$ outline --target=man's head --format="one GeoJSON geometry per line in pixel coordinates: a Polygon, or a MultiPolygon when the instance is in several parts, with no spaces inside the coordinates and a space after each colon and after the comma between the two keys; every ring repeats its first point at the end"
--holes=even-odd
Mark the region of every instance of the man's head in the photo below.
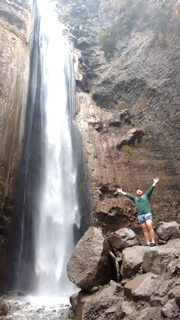
{"type": "Polygon", "coordinates": [[[144,194],[143,193],[139,188],[136,193],[138,194],[136,195],[140,197],[144,194]]]}

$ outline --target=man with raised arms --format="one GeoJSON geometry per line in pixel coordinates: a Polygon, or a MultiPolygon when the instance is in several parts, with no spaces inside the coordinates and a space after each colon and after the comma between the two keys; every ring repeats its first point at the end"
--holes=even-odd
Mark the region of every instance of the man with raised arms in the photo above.
{"type": "Polygon", "coordinates": [[[146,246],[152,246],[150,247],[156,246],[154,238],[154,232],[152,224],[152,220],[153,220],[151,211],[149,203],[149,199],[156,185],[160,178],[156,178],[153,180],[153,184],[149,190],[148,190],[144,195],[142,191],[138,189],[136,193],[137,193],[137,196],[134,196],[122,191],[122,187],[121,190],[119,187],[116,191],[116,194],[119,193],[126,196],[133,201],[134,201],[137,209],[138,221],[141,225],[143,229],[144,234],[146,241],[146,246]],[[151,244],[150,241],[150,237],[151,239],[151,244]]]}

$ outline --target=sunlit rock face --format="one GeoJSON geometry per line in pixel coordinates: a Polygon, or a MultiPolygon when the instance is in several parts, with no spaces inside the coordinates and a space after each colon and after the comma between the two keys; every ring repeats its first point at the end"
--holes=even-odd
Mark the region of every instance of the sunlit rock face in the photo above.
{"type": "Polygon", "coordinates": [[[16,180],[21,158],[23,143],[25,122],[29,74],[29,61],[30,56],[29,43],[32,19],[31,18],[32,0],[16,0],[12,1],[4,0],[0,2],[0,65],[1,69],[0,78],[0,142],[1,146],[0,157],[0,200],[1,204],[0,211],[0,248],[1,252],[0,273],[0,284],[3,276],[4,268],[4,264],[8,239],[11,227],[11,222],[14,209],[14,193],[16,189],[16,180]]]}
{"type": "Polygon", "coordinates": [[[79,113],[77,117],[83,137],[85,163],[87,167],[87,181],[91,180],[93,204],[94,225],[102,227],[105,232],[114,231],[122,227],[130,227],[140,232],[140,228],[136,221],[136,211],[132,202],[122,196],[114,197],[113,192],[118,185],[125,191],[134,194],[138,188],[147,191],[151,185],[153,177],[158,176],[160,181],[151,198],[151,207],[153,212],[155,228],[161,219],[168,221],[172,218],[179,222],[179,191],[180,145],[179,122],[180,118],[179,77],[178,67],[180,62],[179,21],[178,1],[174,0],[166,1],[150,1],[146,2],[139,0],[135,2],[130,0],[116,1],[88,1],[74,0],[72,4],[71,1],[59,1],[57,6],[60,18],[67,26],[67,32],[79,53],[79,65],[82,78],[77,77],[77,87],[79,92],[83,91],[88,94],[78,93],[78,99],[79,113]],[[141,142],[133,144],[126,136],[135,128],[141,133],[141,142]],[[121,124],[119,119],[121,112],[126,109],[130,112],[131,124],[121,124]],[[109,117],[115,118],[112,125],[108,124],[109,117]],[[107,50],[107,41],[112,45],[107,50]],[[122,149],[123,144],[131,147],[122,149]],[[109,38],[114,39],[114,43],[110,42],[109,38]],[[122,143],[123,135],[127,138],[122,143]],[[103,39],[107,40],[104,45],[103,39]],[[90,98],[94,100],[96,106],[90,98]]]}
{"type": "Polygon", "coordinates": [[[165,179],[164,167],[166,162],[162,159],[161,152],[155,153],[151,150],[145,139],[144,133],[136,123],[128,110],[116,111],[110,111],[99,108],[87,93],[77,93],[78,113],[76,119],[82,135],[82,139],[84,154],[84,162],[87,174],[85,180],[91,182],[93,202],[93,211],[94,223],[97,227],[101,227],[106,234],[117,230],[124,227],[133,228],[137,233],[138,237],[142,237],[141,228],[137,221],[137,216],[135,207],[132,201],[122,195],[114,196],[117,186],[122,186],[123,190],[127,192],[135,195],[137,189],[141,187],[144,192],[148,190],[152,184],[154,175],[159,175],[161,180],[155,189],[150,199],[151,206],[154,218],[154,226],[156,227],[164,215],[168,221],[170,217],[169,213],[176,215],[176,206],[172,207],[171,203],[171,199],[164,198],[164,193],[166,194],[166,190],[171,182],[170,177],[166,177],[166,181],[162,181],[165,179]]]}

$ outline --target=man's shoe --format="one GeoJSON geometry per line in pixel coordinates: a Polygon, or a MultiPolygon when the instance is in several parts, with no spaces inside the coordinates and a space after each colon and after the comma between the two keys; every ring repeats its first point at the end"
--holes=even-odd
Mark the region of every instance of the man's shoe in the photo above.
{"type": "Polygon", "coordinates": [[[148,244],[144,245],[147,246],[151,246],[148,244]]]}
{"type": "Polygon", "coordinates": [[[150,245],[151,247],[156,246],[156,245],[153,241],[150,245]]]}

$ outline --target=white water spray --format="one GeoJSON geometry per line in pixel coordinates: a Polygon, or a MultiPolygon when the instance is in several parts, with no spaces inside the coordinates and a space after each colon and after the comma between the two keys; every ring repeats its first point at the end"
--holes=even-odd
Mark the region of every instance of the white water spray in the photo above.
{"type": "Polygon", "coordinates": [[[72,76],[72,58],[68,43],[62,34],[63,27],[59,21],[54,10],[55,2],[48,2],[44,0],[37,0],[40,17],[40,54],[42,75],[41,80],[40,105],[42,114],[44,114],[44,119],[42,122],[42,130],[45,134],[44,141],[44,145],[42,185],[40,187],[40,191],[38,214],[35,229],[35,269],[38,281],[38,296],[69,296],[72,292],[74,287],[69,281],[66,274],[66,264],[73,250],[73,223],[79,224],[78,217],[78,203],[75,184],[76,180],[76,172],[73,160],[73,154],[71,134],[71,121],[69,111],[69,106],[72,102],[71,94],[72,94],[71,82],[72,76]]]}

